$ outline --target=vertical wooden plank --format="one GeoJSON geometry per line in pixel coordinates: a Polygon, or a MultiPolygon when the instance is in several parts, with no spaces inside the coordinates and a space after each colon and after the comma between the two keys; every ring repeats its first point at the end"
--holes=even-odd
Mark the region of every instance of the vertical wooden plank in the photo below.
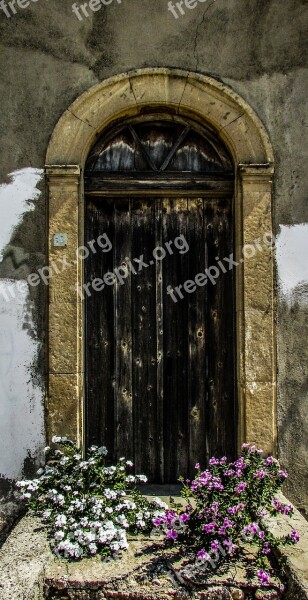
{"type": "MultiPolygon", "coordinates": [[[[86,410],[86,437],[87,445],[95,444],[106,445],[112,457],[114,453],[114,386],[115,376],[114,353],[114,313],[113,288],[105,286],[103,290],[98,292],[91,289],[91,296],[85,294],[86,304],[85,308],[86,316],[86,410]]],[[[86,214],[86,226],[85,237],[86,241],[97,240],[99,236],[105,233],[114,247],[114,204],[112,200],[103,200],[103,207],[100,202],[95,200],[87,203],[86,214]]],[[[97,253],[91,253],[85,263],[85,283],[92,282],[97,278],[103,278],[104,274],[113,269],[113,250],[105,253],[96,245],[97,253]]]]}
{"type": "Polygon", "coordinates": [[[234,389],[234,333],[233,270],[229,270],[228,263],[222,259],[229,256],[232,251],[233,243],[232,199],[220,199],[206,204],[207,238],[209,254],[209,265],[218,265],[217,256],[221,260],[227,270],[225,274],[220,267],[220,274],[215,285],[208,283],[208,301],[209,305],[208,322],[209,348],[208,357],[209,373],[207,426],[209,442],[209,451],[211,455],[220,455],[225,454],[230,457],[234,455],[236,444],[234,389]]]}
{"type": "MultiPolygon", "coordinates": [[[[176,302],[166,292],[168,284],[173,288],[187,280],[189,262],[188,253],[180,254],[178,250],[174,249],[174,254],[165,258],[163,265],[164,299],[164,373],[163,377],[164,385],[164,448],[165,482],[175,482],[179,476],[188,471],[188,404],[187,400],[188,388],[188,302],[187,294],[176,302]]],[[[187,236],[187,222],[188,214],[187,199],[163,199],[163,243],[174,241],[180,234],[187,236]]]]}
{"type": "MultiPolygon", "coordinates": [[[[164,329],[163,306],[163,265],[162,261],[156,261],[156,331],[157,353],[157,449],[158,471],[159,482],[164,483],[164,387],[163,383],[164,367],[164,329]]],[[[163,242],[162,235],[162,199],[157,199],[155,203],[155,232],[156,247],[162,247],[163,242]]]]}
{"type": "MultiPolygon", "coordinates": [[[[206,440],[206,382],[207,378],[206,367],[206,353],[210,351],[208,344],[206,325],[206,313],[208,309],[207,294],[207,286],[199,287],[189,296],[188,321],[189,360],[188,365],[188,395],[187,399],[189,419],[189,471],[188,475],[192,477],[195,471],[194,467],[197,462],[205,466],[207,461],[206,440]]],[[[187,237],[190,249],[189,254],[189,278],[194,280],[198,273],[204,273],[207,266],[207,251],[204,227],[204,217],[203,198],[188,200],[189,214],[187,237]]]]}
{"type": "Polygon", "coordinates": [[[132,260],[131,251],[130,201],[126,198],[117,198],[115,202],[114,218],[115,228],[114,268],[118,274],[114,291],[114,307],[115,367],[115,432],[115,457],[125,456],[130,459],[133,457],[133,426],[132,403],[132,334],[131,311],[131,271],[128,263],[132,260]]]}
{"type": "Polygon", "coordinates": [[[157,481],[159,476],[157,453],[157,351],[156,328],[156,272],[155,261],[152,254],[155,247],[155,204],[154,200],[133,199],[131,210],[131,225],[133,234],[132,245],[132,255],[137,273],[132,279],[132,314],[133,322],[132,341],[133,363],[133,410],[134,430],[135,464],[137,472],[146,472],[150,481],[157,481]],[[143,261],[148,266],[142,265],[143,261]]]}

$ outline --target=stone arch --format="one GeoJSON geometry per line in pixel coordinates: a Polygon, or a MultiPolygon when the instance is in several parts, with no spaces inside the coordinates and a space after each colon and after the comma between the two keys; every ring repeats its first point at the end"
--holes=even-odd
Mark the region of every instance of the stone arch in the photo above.
{"type": "Polygon", "coordinates": [[[68,435],[83,443],[83,385],[84,371],[83,348],[83,305],[75,287],[82,284],[83,271],[81,262],[76,259],[76,251],[83,243],[83,169],[89,151],[104,128],[124,117],[133,117],[161,109],[205,124],[219,134],[233,158],[236,178],[235,209],[236,268],[236,333],[238,420],[238,444],[248,440],[261,445],[266,452],[276,452],[276,382],[273,256],[269,241],[272,235],[272,181],[274,160],[272,147],[265,128],[252,108],[230,88],[210,77],[176,69],[155,68],[137,70],[108,79],[85,92],[66,110],[56,125],[47,150],[46,171],[49,190],[49,267],[64,254],[72,266],[51,277],[49,288],[49,384],[46,425],[49,439],[54,434],[68,435]],[[67,237],[67,247],[56,247],[54,237],[55,233],[64,233],[67,237]],[[254,246],[253,256],[251,248],[243,257],[243,248],[245,244],[254,246]]]}

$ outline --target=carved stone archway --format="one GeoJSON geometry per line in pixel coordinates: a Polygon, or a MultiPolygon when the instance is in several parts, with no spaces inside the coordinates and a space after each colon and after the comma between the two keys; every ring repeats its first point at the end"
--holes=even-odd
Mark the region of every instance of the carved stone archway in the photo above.
{"type": "Polygon", "coordinates": [[[272,232],[272,182],[274,159],[270,141],[262,123],[248,104],[228,87],[212,78],[185,71],[161,68],[137,70],[111,78],[95,86],[80,96],[63,114],[53,132],[46,156],[46,169],[49,191],[49,261],[53,274],[49,287],[49,378],[46,425],[49,440],[53,435],[68,435],[82,444],[84,435],[83,418],[84,391],[83,303],[75,287],[82,285],[83,265],[76,257],[77,249],[83,245],[83,170],[87,156],[96,139],[106,127],[125,117],[133,117],[159,110],[189,118],[210,128],[220,136],[233,158],[236,178],[235,217],[236,260],[242,262],[236,269],[236,335],[238,416],[238,443],[245,441],[255,442],[267,452],[276,452],[276,371],[273,261],[272,248],[263,239],[269,240],[272,232]],[[52,265],[65,255],[71,266],[56,274],[52,265]],[[57,232],[67,235],[67,243],[64,248],[55,246],[54,237],[57,232]],[[243,245],[252,245],[255,251],[248,246],[243,259],[243,245]]]}

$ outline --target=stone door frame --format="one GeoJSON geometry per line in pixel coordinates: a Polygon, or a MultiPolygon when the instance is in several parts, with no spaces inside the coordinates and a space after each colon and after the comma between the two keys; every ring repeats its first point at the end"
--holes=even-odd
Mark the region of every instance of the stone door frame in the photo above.
{"type": "Polygon", "coordinates": [[[235,269],[236,345],[238,420],[238,446],[245,441],[255,442],[267,453],[276,453],[277,439],[276,394],[276,346],[273,249],[261,241],[264,235],[272,236],[272,179],[274,171],[274,156],[269,138],[261,121],[248,104],[228,87],[212,78],[195,73],[174,69],[141,69],[110,78],[84,92],[64,113],[55,127],[47,151],[46,162],[49,226],[48,237],[49,265],[53,273],[49,286],[49,350],[48,389],[46,403],[46,427],[48,441],[54,435],[67,435],[84,446],[84,306],[76,286],[83,286],[83,260],[76,260],[77,250],[84,244],[84,206],[83,175],[86,158],[95,141],[105,128],[123,118],[139,116],[160,110],[195,120],[217,132],[232,156],[235,170],[235,261],[241,261],[244,245],[254,245],[254,257],[248,247],[243,262],[235,269]],[[56,274],[52,265],[64,256],[71,266],[56,274]],[[54,244],[55,233],[64,233],[67,237],[67,246],[58,248],[54,244]]]}

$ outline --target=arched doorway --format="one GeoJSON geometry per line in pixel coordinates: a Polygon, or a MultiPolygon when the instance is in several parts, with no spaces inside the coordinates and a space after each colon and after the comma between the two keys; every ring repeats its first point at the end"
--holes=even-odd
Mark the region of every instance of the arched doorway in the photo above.
{"type": "Polygon", "coordinates": [[[232,162],[219,136],[187,119],[152,114],[142,119],[131,119],[103,132],[91,151],[85,166],[85,245],[105,235],[105,248],[89,255],[85,263],[86,347],[86,445],[99,444],[109,447],[111,461],[125,455],[132,458],[138,472],[145,472],[153,482],[176,482],[181,475],[192,476],[197,460],[204,465],[213,454],[233,456],[236,448],[235,376],[234,355],[235,341],[233,272],[223,260],[233,255],[233,210],[234,176],[232,162]]]}
{"type": "MultiPolygon", "coordinates": [[[[142,121],[153,114],[168,115],[176,121],[186,120],[202,127],[220,139],[232,158],[235,182],[233,207],[234,215],[234,248],[237,265],[234,271],[236,346],[236,371],[235,382],[237,401],[237,446],[247,440],[256,443],[267,452],[275,453],[277,435],[276,398],[275,308],[272,248],[263,242],[272,236],[272,205],[273,151],[267,134],[259,118],[250,106],[229,87],[210,77],[176,69],[152,68],[137,70],[111,78],[98,84],[84,93],[65,111],[55,128],[48,147],[46,162],[46,171],[48,186],[49,248],[49,264],[52,272],[54,262],[65,258],[71,268],[61,270],[49,280],[49,356],[48,389],[46,401],[46,424],[48,439],[55,435],[68,435],[84,448],[86,439],[85,398],[85,301],[78,292],[84,283],[84,264],[80,260],[79,249],[84,243],[85,201],[83,173],[89,152],[103,133],[129,119],[136,119],[142,121]],[[55,242],[58,232],[66,243],[59,247],[55,242]]],[[[165,198],[159,189],[155,197],[165,198]]]]}

